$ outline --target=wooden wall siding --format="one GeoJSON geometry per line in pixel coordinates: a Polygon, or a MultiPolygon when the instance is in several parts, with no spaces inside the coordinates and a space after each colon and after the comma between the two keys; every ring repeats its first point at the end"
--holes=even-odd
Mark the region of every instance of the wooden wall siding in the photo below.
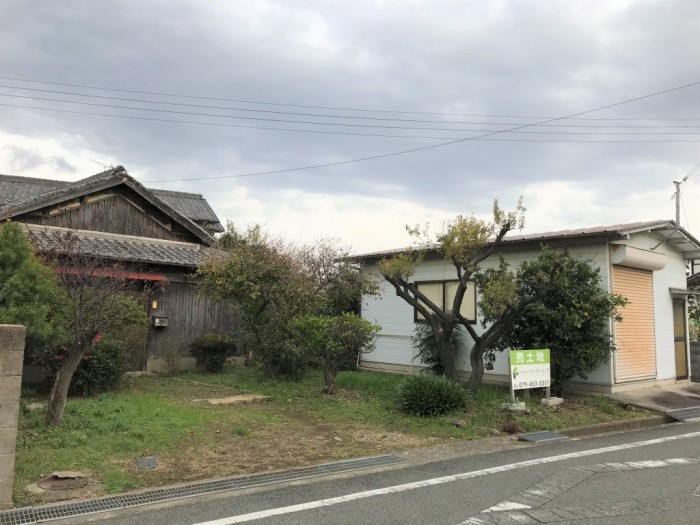
{"type": "Polygon", "coordinates": [[[133,198],[118,193],[92,197],[88,200],[72,206],[65,203],[54,207],[42,214],[29,214],[18,217],[16,221],[44,225],[71,228],[169,240],[187,242],[200,242],[197,238],[171,219],[147,203],[135,203],[133,198]]]}
{"type": "Polygon", "coordinates": [[[615,374],[617,383],[656,378],[656,353],[652,272],[648,271],[617,266],[613,266],[613,291],[626,297],[629,302],[621,311],[623,321],[615,324],[615,341],[617,349],[615,353],[615,374]]]}
{"type": "MultiPolygon", "coordinates": [[[[238,314],[229,306],[212,300],[206,293],[199,294],[200,289],[195,283],[169,282],[161,289],[156,291],[151,300],[155,299],[159,302],[156,309],[149,308],[149,316],[168,316],[169,327],[149,327],[148,354],[149,358],[158,357],[158,347],[161,340],[169,338],[178,342],[183,355],[189,355],[189,344],[197,337],[210,333],[225,333],[236,339],[240,336],[238,314]]],[[[244,350],[239,347],[239,353],[244,350]]]]}

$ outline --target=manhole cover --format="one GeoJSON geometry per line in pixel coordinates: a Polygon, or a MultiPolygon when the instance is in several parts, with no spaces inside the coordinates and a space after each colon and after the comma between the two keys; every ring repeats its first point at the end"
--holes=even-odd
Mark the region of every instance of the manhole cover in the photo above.
{"type": "Polygon", "coordinates": [[[41,489],[48,490],[72,490],[84,487],[88,484],[88,478],[81,473],[75,472],[56,472],[38,481],[37,484],[41,489]]]}
{"type": "Polygon", "coordinates": [[[157,468],[158,464],[157,458],[153,457],[144,457],[136,459],[136,464],[139,469],[144,470],[151,470],[157,468]]]}

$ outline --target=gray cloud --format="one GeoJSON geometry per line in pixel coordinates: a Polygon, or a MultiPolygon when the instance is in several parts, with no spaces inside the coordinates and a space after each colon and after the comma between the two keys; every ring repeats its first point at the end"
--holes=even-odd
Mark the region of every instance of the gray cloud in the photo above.
{"type": "MultiPolygon", "coordinates": [[[[0,72],[4,76],[223,98],[338,107],[492,115],[553,117],[571,114],[694,81],[693,65],[700,62],[697,28],[700,4],[692,0],[671,2],[316,2],[77,2],[48,3],[16,1],[6,4],[0,26],[0,72]]],[[[668,187],[675,173],[659,173],[659,165],[682,170],[698,161],[698,143],[640,143],[612,141],[649,139],[698,140],[698,135],[617,135],[585,134],[629,129],[572,127],[601,122],[576,119],[569,128],[540,128],[521,131],[559,130],[582,134],[507,134],[484,141],[469,141],[419,152],[331,168],[209,182],[157,183],[153,185],[204,192],[224,201],[227,189],[243,186],[262,193],[291,188],[335,194],[395,195],[430,206],[481,212],[494,196],[513,201],[528,183],[551,180],[586,181],[604,200],[631,187],[668,187]],[[596,141],[602,142],[510,142],[501,139],[596,141]]],[[[319,134],[164,123],[28,110],[0,106],[0,129],[27,137],[78,136],[149,181],[240,174],[340,161],[445,142],[438,140],[319,134]]],[[[435,124],[371,120],[373,125],[495,130],[484,122],[537,122],[531,119],[350,112],[157,97],[101,92],[105,95],[285,111],[443,121],[435,124]]],[[[590,118],[655,118],[661,122],[626,121],[626,125],[683,124],[665,119],[697,118],[698,87],[586,115],[590,118]]],[[[76,111],[201,121],[206,119],[0,97],[0,102],[76,111]]],[[[443,137],[470,137],[470,132],[316,126],[314,130],[443,137]]],[[[309,129],[309,125],[215,118],[217,123],[309,129]]],[[[0,84],[94,93],[90,91],[0,80],[0,84]]],[[[257,117],[331,121],[338,119],[261,114],[257,117]]],[[[24,153],[19,163],[13,170],[31,169],[32,159],[24,153]]],[[[0,88],[0,93],[26,95],[30,92],[0,88]]],[[[70,166],[54,162],[55,170],[71,172],[70,166]]],[[[100,101],[108,104],[140,105],[126,102],[100,101]]],[[[51,98],[71,98],[66,95],[42,94],[51,98]]]]}
{"type": "Polygon", "coordinates": [[[51,162],[59,172],[68,173],[77,173],[77,168],[71,164],[64,158],[58,156],[54,156],[51,160],[51,162]]]}
{"type": "Polygon", "coordinates": [[[9,153],[9,160],[10,172],[15,173],[19,173],[26,170],[30,170],[46,163],[46,161],[39,152],[26,149],[15,145],[5,146],[5,148],[9,153]]]}

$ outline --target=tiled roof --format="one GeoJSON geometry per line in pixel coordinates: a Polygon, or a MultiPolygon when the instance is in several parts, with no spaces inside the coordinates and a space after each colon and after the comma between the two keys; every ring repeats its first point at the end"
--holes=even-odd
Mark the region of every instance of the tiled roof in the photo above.
{"type": "Polygon", "coordinates": [[[192,220],[210,229],[215,232],[222,232],[225,230],[220,223],[218,218],[206,199],[200,194],[164,190],[152,189],[151,192],[164,202],[183,215],[192,220]]]}
{"type": "Polygon", "coordinates": [[[0,175],[0,208],[6,205],[34,200],[40,196],[63,186],[67,182],[7,175],[0,175]]]}
{"type": "MultiPolygon", "coordinates": [[[[7,175],[0,175],[0,211],[9,209],[41,198],[43,199],[65,191],[69,188],[78,191],[93,184],[98,184],[102,180],[107,180],[125,170],[120,166],[74,182],[62,181],[7,175]]],[[[223,232],[224,229],[215,213],[203,196],[199,194],[153,189],[148,189],[151,193],[178,213],[205,228],[215,232],[223,232]]]]}
{"type": "Polygon", "coordinates": [[[172,241],[99,232],[26,224],[22,225],[38,251],[46,251],[59,248],[64,244],[61,240],[69,231],[75,236],[74,249],[79,253],[127,262],[157,264],[194,268],[199,266],[218,252],[198,244],[172,241]]]}

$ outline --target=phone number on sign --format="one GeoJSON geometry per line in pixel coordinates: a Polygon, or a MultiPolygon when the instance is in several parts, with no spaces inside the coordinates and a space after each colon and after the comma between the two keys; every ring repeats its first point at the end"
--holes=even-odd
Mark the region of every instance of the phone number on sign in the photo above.
{"type": "Polygon", "coordinates": [[[540,380],[538,381],[519,381],[514,384],[514,389],[533,388],[542,387],[546,387],[550,386],[550,380],[540,380]]]}

